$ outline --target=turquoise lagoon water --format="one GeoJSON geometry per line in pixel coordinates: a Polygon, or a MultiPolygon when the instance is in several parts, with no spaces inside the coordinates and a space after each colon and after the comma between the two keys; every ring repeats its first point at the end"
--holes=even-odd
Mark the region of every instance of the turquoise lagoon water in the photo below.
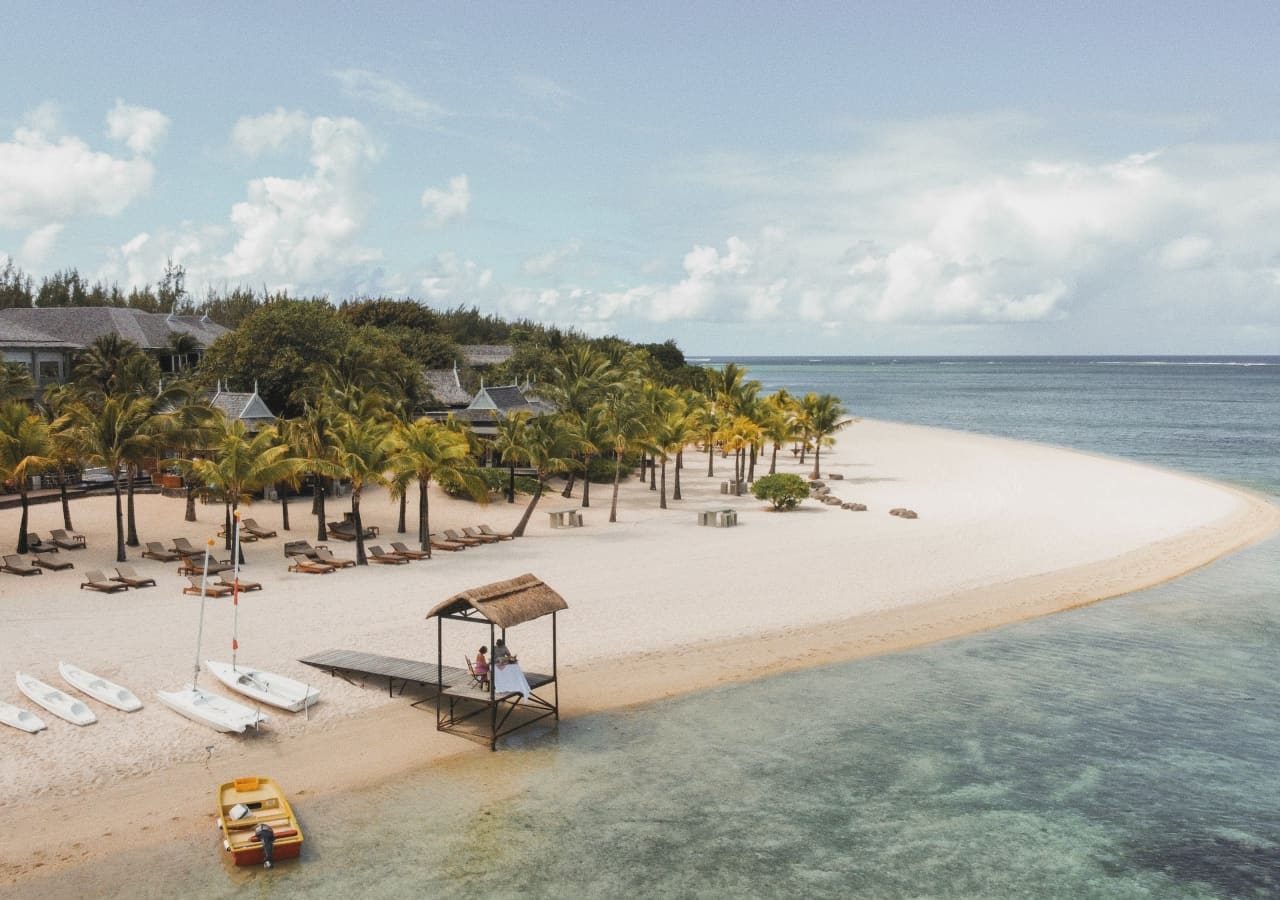
{"type": "MultiPolygon", "coordinates": [[[[920,649],[722,689],[638,710],[565,721],[555,732],[526,735],[493,753],[426,769],[373,794],[302,802],[308,843],[302,864],[239,872],[220,862],[212,834],[182,853],[138,854],[27,887],[43,896],[198,897],[1276,897],[1280,890],[1280,541],[1272,540],[1163,586],[1092,607],[920,649]]],[[[831,391],[862,415],[998,433],[1147,460],[1240,483],[1280,497],[1280,360],[1222,360],[1223,365],[1084,360],[744,361],[767,388],[831,391]]]]}

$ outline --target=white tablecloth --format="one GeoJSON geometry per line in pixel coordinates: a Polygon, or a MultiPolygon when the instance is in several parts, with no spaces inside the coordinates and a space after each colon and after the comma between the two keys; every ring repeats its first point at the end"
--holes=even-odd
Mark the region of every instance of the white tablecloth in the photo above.
{"type": "Polygon", "coordinates": [[[520,692],[526,700],[530,697],[531,688],[519,664],[514,662],[496,664],[491,673],[496,694],[502,694],[512,692],[520,692]]]}

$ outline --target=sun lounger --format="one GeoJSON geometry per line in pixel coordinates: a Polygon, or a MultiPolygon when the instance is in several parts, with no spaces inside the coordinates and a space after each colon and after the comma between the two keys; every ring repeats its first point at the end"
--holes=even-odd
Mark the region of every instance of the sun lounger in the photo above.
{"type": "Polygon", "coordinates": [[[469,546],[478,546],[487,542],[473,537],[469,537],[453,529],[445,529],[443,533],[449,540],[469,546]]]}
{"type": "Polygon", "coordinates": [[[341,568],[354,567],[356,564],[354,560],[339,558],[333,555],[327,547],[322,547],[315,550],[314,554],[311,558],[319,562],[327,564],[336,568],[341,568]]]}
{"type": "Polygon", "coordinates": [[[328,564],[319,562],[302,555],[294,555],[290,557],[291,561],[287,571],[317,574],[327,574],[336,571],[335,567],[328,564]]]}
{"type": "Polygon", "coordinates": [[[514,540],[514,534],[497,532],[485,523],[478,526],[478,530],[485,535],[496,537],[500,540],[514,540]]]}
{"type": "Polygon", "coordinates": [[[43,574],[42,569],[34,565],[29,564],[23,557],[16,555],[5,555],[3,558],[4,565],[0,566],[0,570],[13,574],[22,576],[39,575],[43,574]]]}
{"type": "Polygon", "coordinates": [[[295,540],[286,542],[283,547],[284,556],[287,558],[297,555],[302,555],[313,559],[317,558],[316,554],[321,550],[328,550],[328,545],[319,545],[312,547],[307,540],[295,540]]]}
{"type": "Polygon", "coordinates": [[[62,529],[55,529],[50,532],[52,542],[57,546],[64,549],[85,549],[87,545],[84,535],[76,533],[69,533],[62,529]]]}
{"type": "Polygon", "coordinates": [[[468,545],[446,539],[437,534],[431,534],[429,540],[430,546],[434,549],[456,552],[466,549],[468,545]]]}
{"type": "Polygon", "coordinates": [[[117,575],[109,580],[122,583],[129,587],[138,588],[149,586],[156,586],[156,582],[154,578],[146,577],[140,575],[130,566],[124,564],[116,565],[117,575]]]}
{"type": "Polygon", "coordinates": [[[85,573],[86,580],[80,584],[81,589],[87,589],[109,593],[128,590],[128,585],[108,580],[101,571],[91,570],[85,573]]]}
{"type": "Polygon", "coordinates": [[[204,551],[203,548],[198,548],[191,544],[187,538],[181,538],[172,539],[173,549],[175,551],[183,556],[188,556],[203,555],[204,551]]]}
{"type": "Polygon", "coordinates": [[[74,564],[69,561],[56,560],[46,556],[34,555],[31,560],[33,564],[44,569],[59,571],[74,568],[74,564]]]}
{"type": "Polygon", "coordinates": [[[188,576],[189,586],[183,588],[183,593],[199,596],[214,597],[221,597],[231,595],[233,588],[224,584],[206,581],[202,591],[201,578],[197,576],[188,576]]]}
{"type": "Polygon", "coordinates": [[[241,519],[241,529],[242,533],[246,531],[258,538],[269,538],[277,536],[277,531],[265,529],[256,523],[256,520],[249,518],[241,519]]]}
{"type": "MultiPolygon", "coordinates": [[[[255,542],[260,538],[244,529],[242,524],[239,534],[239,541],[243,543],[250,543],[255,542]]],[[[219,537],[226,538],[226,529],[224,525],[218,532],[219,537]]]]}
{"type": "Polygon", "coordinates": [[[159,542],[146,542],[147,549],[141,553],[141,556],[164,562],[169,562],[181,559],[183,555],[176,551],[167,549],[159,542]]]}
{"type": "Polygon", "coordinates": [[[42,540],[37,533],[28,533],[27,538],[29,550],[34,553],[55,553],[59,552],[59,548],[50,542],[42,540]]]}
{"type": "Polygon", "coordinates": [[[234,563],[230,560],[218,560],[211,557],[208,561],[207,571],[203,554],[199,556],[183,556],[177,572],[181,575],[199,575],[206,572],[209,576],[234,569],[234,563]]]}
{"type": "MultiPolygon", "coordinates": [[[[238,579],[239,589],[242,592],[250,592],[263,589],[260,583],[238,579]]],[[[235,585],[235,580],[230,580],[224,575],[220,575],[217,584],[224,585],[234,589],[235,585]]]]}
{"type": "Polygon", "coordinates": [[[464,535],[473,538],[480,540],[486,543],[496,543],[502,539],[496,535],[487,535],[472,527],[464,527],[462,531],[464,535]]]}
{"type": "Polygon", "coordinates": [[[368,558],[372,561],[384,564],[406,564],[410,562],[409,558],[395,554],[386,553],[381,546],[375,545],[368,548],[368,558]]]}
{"type": "Polygon", "coordinates": [[[409,548],[404,542],[391,542],[392,551],[396,554],[412,560],[419,560],[427,558],[428,554],[424,551],[409,548]]]}

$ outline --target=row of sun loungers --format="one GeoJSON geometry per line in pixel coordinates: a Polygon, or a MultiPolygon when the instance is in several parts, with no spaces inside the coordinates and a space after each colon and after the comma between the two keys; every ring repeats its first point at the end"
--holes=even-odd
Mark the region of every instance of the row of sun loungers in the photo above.
{"type": "Polygon", "coordinates": [[[69,532],[64,529],[55,529],[50,532],[50,538],[47,542],[41,538],[38,533],[27,533],[28,548],[34,553],[55,553],[62,549],[72,550],[87,549],[85,535],[74,532],[69,532]]]}
{"type": "Polygon", "coordinates": [[[68,561],[56,561],[37,555],[32,557],[29,562],[20,555],[3,555],[4,566],[0,566],[0,571],[22,576],[38,575],[42,573],[44,569],[57,570],[62,570],[74,568],[74,564],[68,561]]]}

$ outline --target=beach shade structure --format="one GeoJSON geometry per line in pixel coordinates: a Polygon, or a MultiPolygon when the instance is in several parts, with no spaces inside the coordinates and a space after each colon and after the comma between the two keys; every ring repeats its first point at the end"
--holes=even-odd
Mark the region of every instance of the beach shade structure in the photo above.
{"type": "Polygon", "coordinates": [[[549,717],[559,720],[556,615],[569,607],[563,597],[537,577],[529,573],[467,590],[439,602],[427,615],[437,620],[437,678],[441,687],[435,696],[437,729],[486,744],[495,751],[498,739],[549,717]],[[524,672],[517,661],[501,667],[495,658],[486,688],[481,688],[468,677],[457,679],[445,678],[443,627],[445,620],[488,628],[488,646],[494,646],[499,636],[505,641],[507,629],[551,615],[551,673],[524,672]]]}

